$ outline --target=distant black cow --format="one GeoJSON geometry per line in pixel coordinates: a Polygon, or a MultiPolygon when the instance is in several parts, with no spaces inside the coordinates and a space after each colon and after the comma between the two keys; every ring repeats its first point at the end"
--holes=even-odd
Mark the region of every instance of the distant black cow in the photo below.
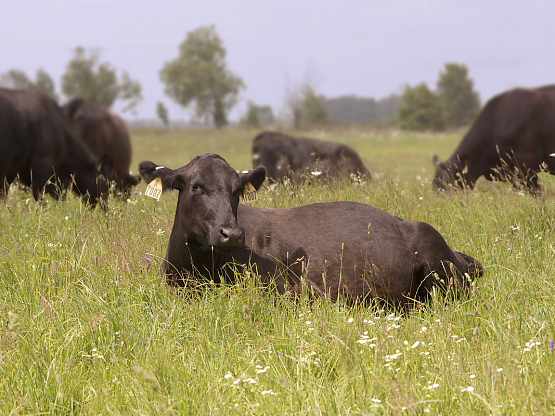
{"type": "Polygon", "coordinates": [[[139,178],[129,173],[132,154],[130,138],[124,122],[119,116],[110,113],[99,105],[79,99],[75,99],[62,106],[63,110],[71,122],[78,137],[85,142],[101,162],[101,172],[110,181],[115,181],[116,188],[123,192],[138,184],[139,178]]]}
{"type": "Polygon", "coordinates": [[[473,188],[478,178],[483,175],[489,180],[509,180],[516,186],[522,184],[534,193],[540,190],[537,174],[541,169],[555,175],[555,90],[555,86],[546,86],[534,89],[516,89],[499,94],[488,101],[475,122],[447,162],[439,163],[436,155],[434,159],[437,169],[433,184],[434,188],[444,188],[449,185],[466,186],[473,188]]]}
{"type": "Polygon", "coordinates": [[[23,184],[31,187],[35,199],[39,199],[44,192],[58,198],[60,190],[73,184],[73,189],[77,194],[87,196],[87,200],[93,204],[107,192],[107,184],[98,178],[99,161],[89,150],[86,145],[74,135],[69,124],[60,107],[49,96],[37,91],[23,91],[0,88],[0,196],[4,196],[10,183],[17,179],[23,184]]]}
{"type": "Polygon", "coordinates": [[[287,177],[296,182],[312,174],[319,175],[326,179],[348,177],[353,174],[370,178],[370,174],[364,165],[357,152],[347,145],[308,138],[290,136],[276,132],[263,132],[254,137],[252,150],[254,167],[261,165],[266,168],[268,177],[275,182],[280,182],[287,177]]]}
{"type": "Polygon", "coordinates": [[[174,170],[144,160],[139,166],[140,175],[148,182],[161,177],[163,190],[176,189],[179,193],[175,218],[166,254],[161,269],[169,284],[184,286],[199,279],[211,279],[218,283],[235,281],[232,269],[252,266],[264,285],[275,284],[279,294],[288,291],[298,294],[304,291],[315,293],[332,300],[344,298],[365,302],[377,298],[399,305],[426,299],[433,286],[453,284],[459,288],[482,273],[482,266],[470,256],[451,250],[442,237],[432,226],[422,222],[407,222],[371,206],[352,202],[319,203],[287,209],[269,209],[240,205],[239,200],[247,182],[259,189],[265,178],[265,169],[261,167],[239,174],[219,155],[205,154],[195,158],[187,165],[174,170]]]}

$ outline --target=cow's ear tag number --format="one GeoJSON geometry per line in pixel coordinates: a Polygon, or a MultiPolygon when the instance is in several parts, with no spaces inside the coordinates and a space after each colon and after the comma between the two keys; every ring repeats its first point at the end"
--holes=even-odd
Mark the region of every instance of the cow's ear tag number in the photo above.
{"type": "Polygon", "coordinates": [[[257,192],[253,185],[249,182],[247,182],[244,187],[243,193],[243,197],[245,201],[246,202],[250,202],[257,201],[257,192]]]}
{"type": "Polygon", "coordinates": [[[148,184],[145,193],[148,196],[157,199],[155,200],[159,200],[162,192],[162,182],[161,178],[156,178],[148,184]]]}

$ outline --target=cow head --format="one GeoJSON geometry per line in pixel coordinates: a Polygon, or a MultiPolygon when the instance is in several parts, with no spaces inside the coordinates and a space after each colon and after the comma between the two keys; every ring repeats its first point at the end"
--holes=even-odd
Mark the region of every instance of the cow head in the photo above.
{"type": "Polygon", "coordinates": [[[458,159],[456,163],[440,162],[437,155],[434,155],[433,160],[436,170],[435,176],[432,183],[433,190],[443,190],[451,187],[455,185],[461,188],[461,189],[465,187],[466,183],[462,166],[458,159]]]}
{"type": "Polygon", "coordinates": [[[62,188],[66,188],[71,184],[74,193],[81,197],[93,207],[99,202],[105,209],[105,204],[108,194],[109,184],[105,177],[106,173],[101,162],[79,141],[76,141],[70,145],[65,160],[61,163],[57,172],[62,188]]]}
{"type": "Polygon", "coordinates": [[[103,175],[98,173],[98,168],[87,168],[83,167],[80,171],[76,172],[74,176],[72,174],[73,184],[72,190],[79,196],[83,197],[83,199],[93,207],[98,203],[104,208],[106,208],[105,204],[108,196],[109,184],[103,175]]]}
{"type": "Polygon", "coordinates": [[[244,246],[244,230],[237,222],[237,210],[240,197],[243,193],[245,185],[250,182],[256,190],[260,187],[265,179],[266,171],[262,166],[250,171],[238,173],[221,157],[215,154],[205,154],[196,157],[188,164],[175,170],[146,161],[139,163],[139,172],[142,178],[148,183],[157,178],[161,178],[163,191],[173,189],[178,191],[179,195],[173,232],[180,232],[187,243],[203,251],[213,248],[222,252],[231,252],[244,246]]]}

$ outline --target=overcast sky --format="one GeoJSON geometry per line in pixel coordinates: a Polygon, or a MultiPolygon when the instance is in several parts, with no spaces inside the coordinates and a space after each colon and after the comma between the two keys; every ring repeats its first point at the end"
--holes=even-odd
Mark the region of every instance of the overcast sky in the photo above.
{"type": "Polygon", "coordinates": [[[379,98],[402,91],[404,85],[425,82],[434,89],[440,71],[447,61],[466,64],[483,101],[500,92],[515,86],[535,86],[555,82],[555,0],[363,0],[319,0],[315,1],[293,0],[151,0],[20,0],[4,1],[0,7],[0,73],[15,68],[24,70],[34,79],[37,68],[44,68],[54,79],[59,90],[60,78],[76,46],[101,50],[101,58],[120,71],[126,71],[142,84],[144,100],[138,105],[136,118],[155,118],[155,104],[162,100],[170,110],[170,118],[188,118],[188,112],[179,108],[164,94],[158,73],[163,64],[177,56],[178,47],[188,32],[201,26],[214,25],[226,48],[229,68],[243,79],[247,87],[242,93],[240,103],[230,118],[235,119],[244,111],[247,100],[272,106],[277,113],[283,105],[286,87],[309,78],[318,92],[330,97],[348,94],[379,98]]]}

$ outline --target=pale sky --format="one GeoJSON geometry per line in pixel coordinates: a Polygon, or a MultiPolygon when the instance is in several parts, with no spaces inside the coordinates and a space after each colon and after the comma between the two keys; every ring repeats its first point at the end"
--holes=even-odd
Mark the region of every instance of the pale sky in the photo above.
{"type": "Polygon", "coordinates": [[[59,90],[60,78],[76,46],[101,50],[101,58],[120,71],[126,71],[142,84],[144,99],[137,108],[138,118],[155,118],[155,106],[158,101],[166,103],[172,119],[188,119],[189,112],[178,107],[164,93],[158,72],[165,62],[177,56],[178,47],[188,32],[201,26],[214,25],[226,48],[228,67],[243,79],[248,88],[241,93],[240,102],[230,118],[236,120],[245,109],[247,99],[261,105],[271,105],[276,113],[282,108],[286,87],[309,78],[318,92],[330,97],[349,94],[378,98],[402,92],[403,86],[425,82],[433,89],[446,61],[466,64],[483,102],[495,94],[516,86],[536,86],[555,82],[555,0],[356,0],[237,0],[163,0],[153,1],[131,0],[20,0],[0,2],[0,73],[15,68],[23,70],[34,79],[36,70],[42,67],[53,77],[59,90]]]}

